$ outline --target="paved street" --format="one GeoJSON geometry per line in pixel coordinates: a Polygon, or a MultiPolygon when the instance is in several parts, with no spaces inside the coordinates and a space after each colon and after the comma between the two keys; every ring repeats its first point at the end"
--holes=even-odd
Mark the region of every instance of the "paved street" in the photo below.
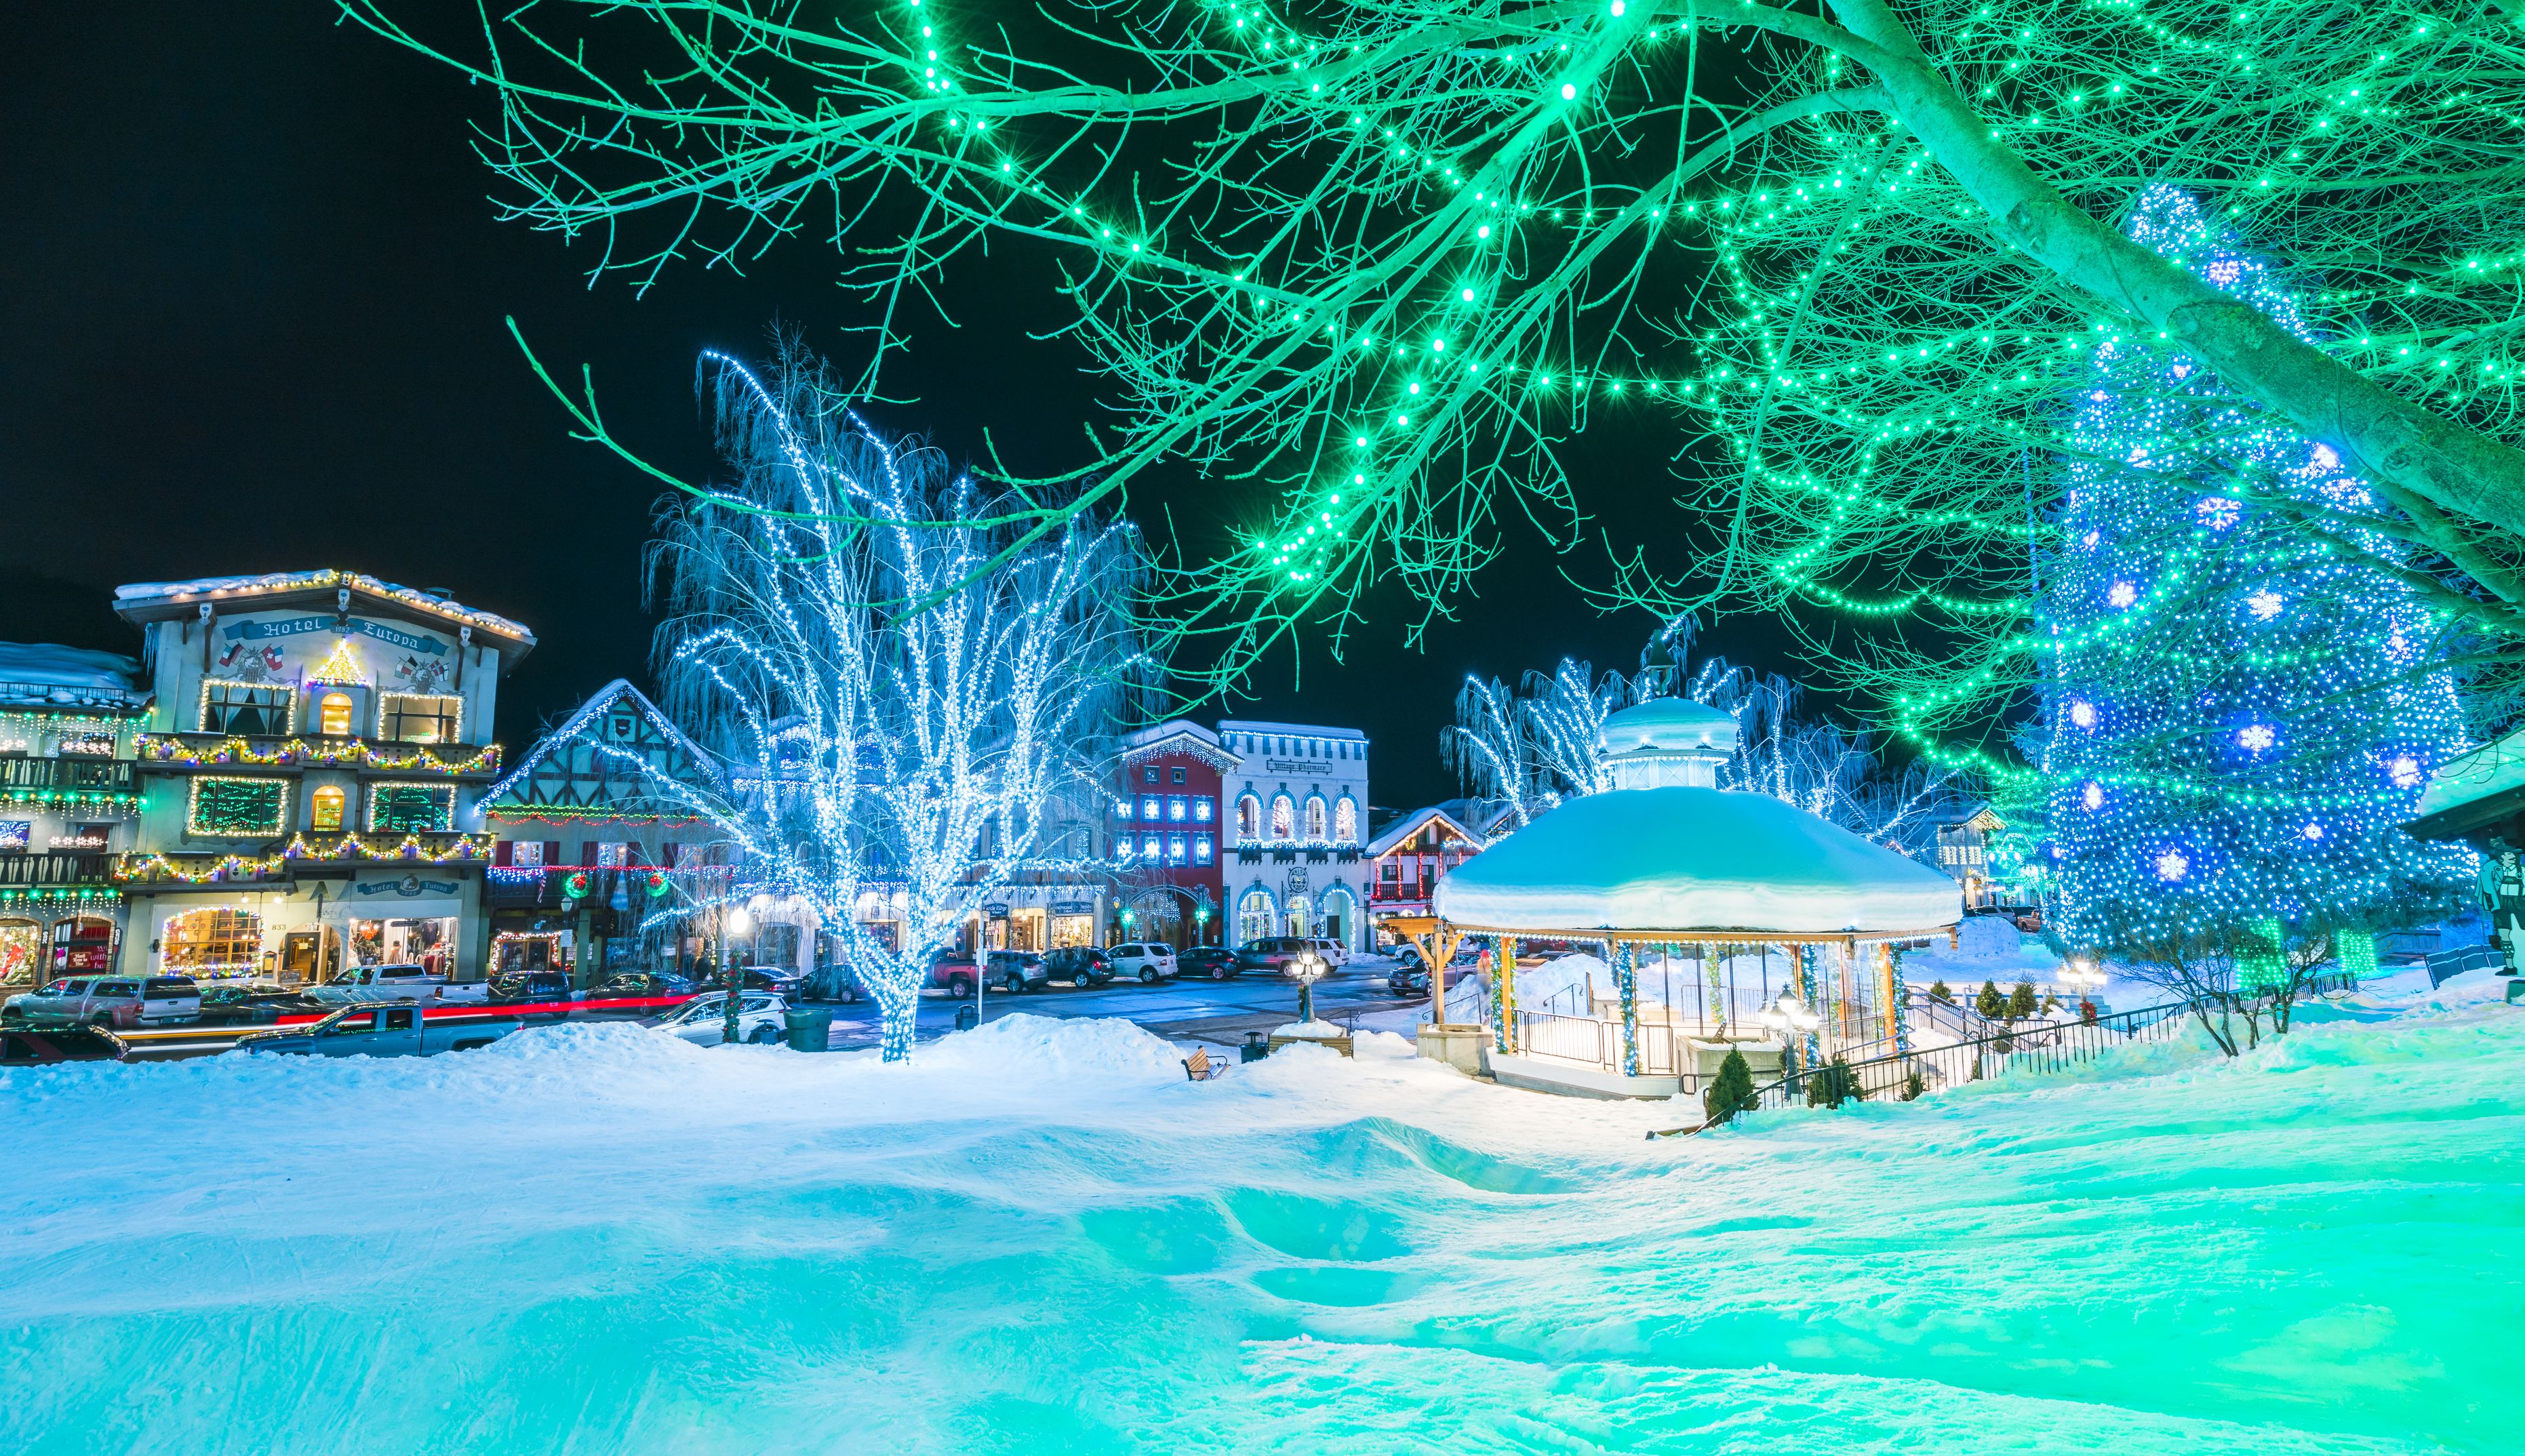
{"type": "MultiPolygon", "coordinates": [[[[991,990],[981,999],[984,1020],[1014,1013],[1066,1017],[1122,1017],[1165,1037],[1236,1045],[1248,1030],[1265,1030],[1296,1018],[1297,986],[1279,975],[1250,973],[1224,982],[1184,978],[1151,987],[1123,981],[1084,993],[1063,983],[1017,996],[991,990]]],[[[1355,1015],[1411,1006],[1415,1000],[1395,998],[1386,989],[1387,962],[1362,958],[1345,972],[1325,979],[1316,988],[1317,1013],[1326,1019],[1345,1022],[1355,1015]]],[[[875,1004],[865,999],[853,1005],[835,1005],[834,1049],[874,1046],[880,1038],[875,1004]]],[[[957,1007],[971,1002],[949,999],[942,992],[925,995],[918,1018],[918,1037],[925,1041],[953,1030],[957,1007]]]]}

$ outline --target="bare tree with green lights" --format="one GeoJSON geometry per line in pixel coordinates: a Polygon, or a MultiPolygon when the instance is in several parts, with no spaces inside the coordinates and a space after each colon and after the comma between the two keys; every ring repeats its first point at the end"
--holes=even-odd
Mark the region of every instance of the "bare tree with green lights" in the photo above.
{"type": "Polygon", "coordinates": [[[519,218],[602,243],[598,267],[647,281],[677,261],[739,262],[790,240],[837,245],[840,281],[866,302],[864,392],[982,245],[1030,241],[1058,259],[1077,315],[1067,332],[1111,377],[1117,421],[1078,464],[1097,489],[1028,517],[1035,534],[1123,492],[1156,462],[1181,458],[1245,491],[1252,524],[1213,559],[1182,561],[1163,592],[1186,631],[1216,633],[1227,679],[1302,622],[1346,628],[1370,583],[1396,578],[1440,611],[1524,516],[1566,548],[1589,543],[1587,490],[1564,463],[1574,433],[1630,430],[1673,459],[1678,524],[1653,542],[1613,543],[1607,594],[1660,610],[1792,608],[1819,657],[1940,753],[1989,738],[2030,671],[2029,574],[2066,449],[2060,402],[2101,341],[2196,359],[2236,397],[2236,417],[2328,443],[2377,497],[2352,519],[2294,502],[2240,468],[2231,494],[2286,510],[2349,554],[2377,535],[2399,544],[2389,566],[2436,604],[2450,655],[2507,664],[2525,628],[2525,470],[2513,412],[2524,60],[2507,11],[2385,0],[2092,7],[2063,0],[1834,0],[1821,11],[1678,0],[1058,6],[1005,19],[925,0],[885,0],[846,21],[772,0],[561,0],[497,14],[476,33],[421,33],[392,0],[343,0],[350,18],[466,70],[498,99],[480,144],[519,218]],[[2147,182],[2174,182],[2305,276],[2302,337],[2131,240],[2115,222],[2147,182]]]}

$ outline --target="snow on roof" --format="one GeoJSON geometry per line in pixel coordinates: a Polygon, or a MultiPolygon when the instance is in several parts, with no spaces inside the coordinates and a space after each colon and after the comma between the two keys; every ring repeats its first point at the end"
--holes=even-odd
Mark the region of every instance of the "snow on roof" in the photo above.
{"type": "Polygon", "coordinates": [[[516,621],[456,603],[452,599],[361,573],[329,568],[245,576],[212,577],[182,581],[135,583],[117,586],[115,595],[118,605],[209,598],[224,599],[315,591],[343,587],[393,601],[414,609],[432,613],[531,644],[535,640],[531,631],[516,621]]]}
{"type": "Polygon", "coordinates": [[[1181,740],[1191,740],[1188,751],[1221,768],[1230,768],[1241,762],[1241,757],[1221,747],[1217,734],[1191,720],[1173,719],[1125,734],[1123,757],[1127,759],[1146,752],[1162,751],[1181,740]]]}
{"type": "Polygon", "coordinates": [[[103,703],[121,705],[135,703],[145,695],[136,659],[119,655],[50,644],[0,643],[0,701],[91,705],[103,703]]]}
{"type": "Polygon", "coordinates": [[[1372,858],[1384,854],[1433,821],[1440,821],[1469,843],[1479,846],[1480,838],[1445,807],[1433,805],[1413,811],[1389,825],[1372,839],[1366,848],[1366,854],[1372,858]]]}
{"type": "Polygon", "coordinates": [[[2418,811],[2422,816],[2439,813],[2503,791],[2525,785],[2525,728],[2449,761],[2430,778],[2419,797],[2418,811]]]}
{"type": "Polygon", "coordinates": [[[1655,700],[1618,710],[1609,715],[1600,730],[1603,747],[1609,755],[1643,751],[1667,752],[1706,748],[1733,753],[1737,746],[1739,731],[1735,716],[1720,709],[1681,698],[1655,700]]]}
{"type": "Polygon", "coordinates": [[[1301,737],[1310,737],[1365,741],[1366,735],[1360,729],[1261,720],[1219,720],[1217,731],[1222,737],[1231,733],[1247,733],[1301,737]]]}
{"type": "Polygon", "coordinates": [[[1438,880],[1435,913],[1459,925],[1509,931],[1659,930],[1824,935],[1922,930],[1955,924],[1962,915],[1959,886],[1945,875],[1768,796],[1684,785],[1596,793],[1565,801],[1438,880]]]}

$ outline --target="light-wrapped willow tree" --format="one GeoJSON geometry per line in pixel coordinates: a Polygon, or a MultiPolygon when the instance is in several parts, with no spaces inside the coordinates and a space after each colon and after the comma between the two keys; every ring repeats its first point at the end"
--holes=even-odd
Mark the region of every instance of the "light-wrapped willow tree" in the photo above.
{"type": "Polygon", "coordinates": [[[1018,504],[951,469],[938,450],[876,435],[848,409],[815,361],[791,349],[765,377],[718,356],[709,357],[732,483],[685,496],[666,512],[650,563],[666,587],[656,662],[667,711],[718,761],[717,783],[671,775],[600,740],[592,746],[639,774],[658,806],[700,817],[737,850],[739,892],[804,900],[882,1011],[884,1059],[909,1058],[918,995],[933,958],[1012,886],[1051,876],[1100,873],[1088,831],[1108,801],[1097,774],[1114,705],[1141,669],[1133,614],[1144,559],[1135,532],[1095,512],[1079,512],[1027,546],[1021,522],[991,526],[1018,504]]]}
{"type": "MultiPolygon", "coordinates": [[[[1251,492],[1239,539],[1170,578],[1182,619],[1224,634],[1227,676],[1300,621],[1343,622],[1369,581],[1398,577],[1434,606],[1469,582],[1516,514],[1577,546],[1592,489],[1562,467],[1573,431],[1620,429],[1674,464],[1675,529],[1615,548],[1609,592],[1661,610],[1792,608],[1834,668],[1941,752],[1984,741],[2032,670],[2031,577],[2061,477],[2066,396],[2102,341],[2193,358],[2237,397],[2237,415],[2329,444],[2377,496],[2354,522],[2302,510],[2304,528],[2352,552],[2373,531],[2406,546],[2390,567],[2436,602],[2451,656],[2504,663],[2522,631],[2525,467],[2513,414],[2525,73],[2515,14],[2469,3],[2181,0],[1828,0],[1819,10],[1745,0],[1326,0],[1308,6],[1061,2],[1023,15],[910,0],[813,12],[778,0],[562,0],[497,13],[482,33],[416,31],[398,0],[344,0],[352,18],[467,70],[499,101],[482,145],[521,218],[604,241],[603,266],[647,278],[681,258],[742,259],[786,239],[840,245],[840,277],[869,303],[866,388],[978,242],[1034,244],[1060,260],[1078,313],[1070,334],[1109,372],[1120,420],[1095,461],[1097,503],[1178,456],[1251,492]],[[2172,182],[2295,271],[2305,298],[2302,338],[2129,238],[2116,222],[2148,182],[2172,182]]],[[[2231,495],[2301,510],[2257,487],[2245,451],[2231,495]]]]}

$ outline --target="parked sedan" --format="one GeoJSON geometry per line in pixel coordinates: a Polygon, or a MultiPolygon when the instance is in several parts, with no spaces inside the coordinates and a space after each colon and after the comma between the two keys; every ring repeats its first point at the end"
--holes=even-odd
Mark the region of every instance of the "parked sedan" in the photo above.
{"type": "Polygon", "coordinates": [[[1135,977],[1144,984],[1151,985],[1175,976],[1177,968],[1173,947],[1168,943],[1129,943],[1109,947],[1107,953],[1118,975],[1135,977]]]}
{"type": "Polygon", "coordinates": [[[128,1052],[124,1041],[101,1027],[64,1026],[39,1029],[13,1029],[0,1034],[0,1066],[38,1065],[89,1060],[124,1060],[128,1052]]]}
{"type": "Polygon", "coordinates": [[[741,968],[743,987],[749,991],[767,992],[791,1001],[802,999],[805,978],[792,967],[748,965],[741,968]]]}
{"type": "Polygon", "coordinates": [[[272,1025],[285,1015],[325,1014],[337,1007],[312,998],[296,990],[273,983],[246,982],[219,982],[200,987],[200,1023],[206,1025],[272,1025]]]}
{"type": "Polygon", "coordinates": [[[681,975],[656,972],[632,972],[619,974],[587,990],[584,998],[590,1000],[661,1000],[685,998],[697,994],[701,988],[697,983],[681,975]]]}
{"type": "Polygon", "coordinates": [[[1034,952],[1002,949],[989,951],[986,963],[989,983],[1009,994],[1018,994],[1048,986],[1053,976],[1043,956],[1034,952]]]}
{"type": "Polygon", "coordinates": [[[1183,975],[1224,981],[1239,975],[1244,968],[1237,953],[1222,946],[1202,946],[1187,947],[1176,956],[1178,971],[1183,975]]]}
{"type": "MultiPolygon", "coordinates": [[[[724,1040],[727,992],[704,994],[661,1015],[644,1019],[639,1025],[662,1031],[701,1045],[719,1045],[724,1040]]],[[[768,1044],[782,1041],[786,1034],[786,1002],[777,995],[748,991],[739,1002],[739,1039],[751,1044],[768,1044]]]]}
{"type": "MultiPolygon", "coordinates": [[[[1398,995],[1427,995],[1431,990],[1428,973],[1415,959],[1412,963],[1399,966],[1388,975],[1387,984],[1389,992],[1398,995]]],[[[1453,987],[1474,973],[1475,966],[1459,961],[1450,963],[1446,972],[1447,985],[1453,987]]]]}
{"type": "Polygon", "coordinates": [[[1113,963],[1103,950],[1093,946],[1073,946],[1057,947],[1045,954],[1044,961],[1052,980],[1067,980],[1082,990],[1108,983],[1116,974],[1113,963]]]}
{"type": "Polygon", "coordinates": [[[574,995],[569,975],[563,971],[539,970],[503,973],[491,979],[488,1000],[490,1004],[511,1006],[539,1005],[548,1008],[520,1014],[522,1020],[564,1021],[569,1014],[568,1004],[574,995]]]}

